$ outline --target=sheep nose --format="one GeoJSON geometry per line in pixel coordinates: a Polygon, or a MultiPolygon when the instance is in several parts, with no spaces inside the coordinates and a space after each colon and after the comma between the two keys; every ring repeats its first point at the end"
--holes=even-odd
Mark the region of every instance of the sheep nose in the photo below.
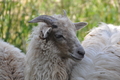
{"type": "Polygon", "coordinates": [[[83,48],[77,48],[77,50],[75,50],[75,52],[71,55],[73,59],[78,60],[82,60],[84,58],[85,52],[83,48]]]}
{"type": "Polygon", "coordinates": [[[83,49],[82,51],[78,50],[77,53],[83,57],[84,57],[85,53],[85,51],[83,49]]]}

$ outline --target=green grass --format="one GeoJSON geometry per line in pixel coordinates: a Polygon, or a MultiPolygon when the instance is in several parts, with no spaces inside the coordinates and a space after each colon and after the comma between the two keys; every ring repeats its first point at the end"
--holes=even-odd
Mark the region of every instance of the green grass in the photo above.
{"type": "Polygon", "coordinates": [[[32,29],[32,27],[38,24],[28,24],[27,22],[36,16],[46,14],[46,15],[61,14],[63,11],[63,9],[67,11],[67,14],[70,19],[74,22],[84,21],[90,23],[86,27],[79,31],[77,33],[78,38],[82,41],[89,30],[93,28],[94,27],[98,26],[98,23],[101,22],[110,23],[116,25],[120,25],[120,11],[119,6],[120,8],[119,0],[0,0],[0,38],[14,45],[19,48],[24,52],[26,52],[26,48],[28,39],[28,37],[32,29]]]}

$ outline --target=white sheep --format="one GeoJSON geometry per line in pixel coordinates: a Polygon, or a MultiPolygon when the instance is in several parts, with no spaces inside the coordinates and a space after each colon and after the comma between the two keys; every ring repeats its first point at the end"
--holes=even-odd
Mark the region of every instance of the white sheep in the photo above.
{"type": "Polygon", "coordinates": [[[76,65],[78,66],[75,66],[71,75],[71,80],[120,80],[120,26],[118,27],[117,25],[117,27],[113,25],[109,24],[101,23],[98,28],[93,29],[85,38],[86,39],[82,42],[82,46],[84,47],[86,54],[83,60],[76,65]]]}
{"type": "Polygon", "coordinates": [[[25,59],[24,61],[25,55],[22,53],[21,52],[18,48],[16,48],[13,46],[1,40],[0,41],[0,80],[24,80],[24,63],[25,59]]]}
{"type": "Polygon", "coordinates": [[[84,50],[81,45],[77,37],[76,36],[76,31],[81,28],[88,24],[85,22],[72,23],[65,15],[56,15],[52,16],[42,15],[28,22],[33,23],[42,22],[44,23],[39,23],[39,25],[33,29],[33,31],[30,40],[26,56],[25,71],[25,80],[69,80],[71,75],[71,71],[72,71],[74,64],[75,66],[76,61],[80,61],[84,56],[84,50]]]}

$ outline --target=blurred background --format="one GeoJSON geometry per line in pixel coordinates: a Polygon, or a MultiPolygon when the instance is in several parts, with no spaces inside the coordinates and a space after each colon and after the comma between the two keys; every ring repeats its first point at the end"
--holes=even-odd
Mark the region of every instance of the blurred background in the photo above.
{"type": "Polygon", "coordinates": [[[27,22],[32,19],[40,15],[45,15],[43,14],[50,15],[57,14],[61,14],[63,13],[63,9],[66,10],[68,17],[74,22],[78,22],[82,21],[90,23],[86,26],[86,27],[76,33],[80,41],[84,40],[84,37],[88,32],[91,29],[98,26],[99,22],[103,22],[112,24],[116,25],[120,25],[120,0],[0,0],[0,38],[9,43],[21,49],[24,53],[26,52],[27,42],[29,41],[28,38],[31,32],[33,27],[37,25],[38,24],[28,24],[27,22]]]}

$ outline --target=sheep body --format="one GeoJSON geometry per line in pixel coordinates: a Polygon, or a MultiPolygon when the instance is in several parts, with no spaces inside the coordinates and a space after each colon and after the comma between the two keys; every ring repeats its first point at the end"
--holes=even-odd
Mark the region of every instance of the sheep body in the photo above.
{"type": "MultiPolygon", "coordinates": [[[[45,46],[46,41],[44,40],[40,40],[39,36],[40,32],[40,28],[43,28],[39,26],[44,26],[44,24],[39,24],[38,27],[35,27],[33,33],[32,33],[33,35],[31,39],[31,41],[29,45],[30,46],[27,52],[28,53],[30,54],[26,54],[26,61],[25,76],[25,80],[49,80],[47,79],[52,80],[57,80],[55,79],[62,80],[67,80],[68,76],[67,78],[68,74],[66,70],[67,68],[66,64],[65,66],[63,62],[61,59],[57,54],[52,54],[56,52],[56,53],[59,52],[56,48],[53,42],[51,42],[49,41],[45,46]],[[52,46],[52,50],[51,48],[52,46]]],[[[68,67],[70,65],[72,64],[68,64],[68,67]]]]}
{"type": "Polygon", "coordinates": [[[109,24],[102,23],[99,27],[94,29],[86,36],[84,41],[82,42],[82,46],[84,47],[86,54],[85,58],[80,62],[79,62],[77,66],[75,66],[72,73],[71,80],[120,80],[120,35],[120,27],[109,24]]]}
{"type": "MultiPolygon", "coordinates": [[[[43,30],[46,30],[50,28],[46,23],[39,23],[39,25],[33,29],[32,35],[31,35],[30,39],[31,39],[29,44],[26,56],[26,60],[25,75],[25,80],[69,80],[69,78],[71,74],[72,68],[75,63],[72,59],[67,58],[63,57],[63,58],[61,57],[65,54],[62,55],[62,53],[68,53],[67,51],[69,50],[66,48],[70,46],[65,47],[67,46],[63,44],[63,46],[62,46],[58,44],[60,42],[56,42],[53,40],[47,40],[43,38],[41,38],[41,34],[44,38],[44,35],[42,35],[42,30],[45,34],[47,32],[43,30]],[[62,52],[63,51],[65,52],[62,52]]],[[[55,18],[58,19],[60,23],[57,25],[63,25],[58,27],[56,26],[55,26],[54,30],[58,29],[58,30],[56,33],[59,33],[57,34],[63,33],[59,36],[61,37],[62,34],[66,34],[63,36],[66,37],[70,37],[69,42],[70,42],[71,37],[72,39],[75,45],[76,43],[77,42],[79,42],[79,41],[76,36],[75,31],[75,27],[72,23],[68,18],[64,17],[61,15],[55,15],[51,18],[55,18]],[[66,32],[66,31],[70,32],[68,35],[66,32]],[[74,35],[76,37],[74,37],[70,35],[74,35]],[[75,43],[74,41],[76,41],[75,43]]],[[[61,42],[66,44],[68,42],[66,38],[65,41],[61,39],[58,41],[62,41],[64,42],[61,42]]],[[[50,38],[54,36],[54,33],[53,33],[50,38]]],[[[71,47],[75,47],[76,46],[74,45],[71,47]]],[[[68,43],[71,44],[73,43],[68,43]]],[[[77,44],[78,45],[79,43],[77,44]]]]}
{"type": "Polygon", "coordinates": [[[16,48],[13,46],[1,40],[0,41],[0,80],[24,80],[24,71],[23,73],[24,69],[24,61],[25,55],[22,53],[21,52],[18,48],[16,48]]]}

